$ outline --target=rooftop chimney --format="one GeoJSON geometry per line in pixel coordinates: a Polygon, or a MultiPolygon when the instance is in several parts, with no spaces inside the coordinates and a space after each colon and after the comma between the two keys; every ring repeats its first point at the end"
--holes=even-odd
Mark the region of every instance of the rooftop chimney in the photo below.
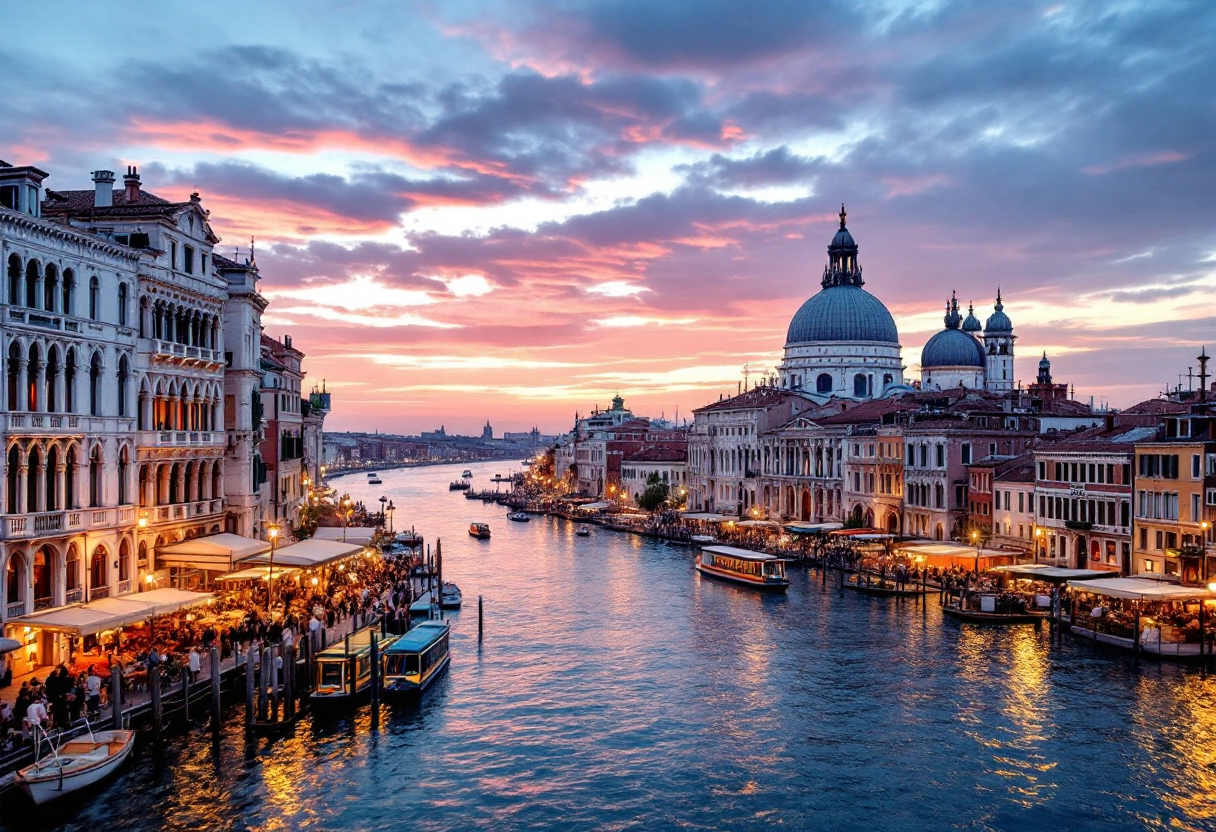
{"type": "Polygon", "coordinates": [[[127,172],[124,176],[125,194],[125,201],[129,204],[134,204],[139,202],[140,196],[140,179],[135,166],[128,166],[127,172]]]}
{"type": "Polygon", "coordinates": [[[92,179],[95,184],[95,193],[94,208],[112,207],[113,202],[113,191],[112,187],[115,180],[114,172],[107,170],[97,170],[92,173],[92,179]]]}

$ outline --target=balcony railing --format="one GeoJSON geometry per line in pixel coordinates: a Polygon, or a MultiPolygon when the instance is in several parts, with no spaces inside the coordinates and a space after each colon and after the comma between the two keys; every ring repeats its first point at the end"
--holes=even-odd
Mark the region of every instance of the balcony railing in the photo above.
{"type": "Polygon", "coordinates": [[[99,587],[94,587],[90,589],[89,597],[90,601],[106,598],[110,597],[110,588],[107,586],[101,586],[99,587]]]}
{"type": "Polygon", "coordinates": [[[62,511],[31,513],[9,516],[0,527],[0,535],[9,540],[35,538],[41,536],[49,536],[92,528],[112,527],[117,516],[119,523],[134,523],[134,507],[124,506],[117,509],[77,509],[62,511]]]}
{"type": "Polygon", "coordinates": [[[25,611],[25,605],[24,601],[18,601],[7,604],[5,608],[6,612],[6,619],[9,619],[23,615],[25,611]]]}
{"type": "Polygon", "coordinates": [[[14,432],[18,431],[39,434],[52,434],[68,432],[75,433],[80,433],[80,416],[70,414],[17,413],[0,414],[0,427],[9,432],[14,432]]]}
{"type": "Polygon", "coordinates": [[[78,587],[76,588],[67,590],[65,596],[65,602],[69,604],[82,602],[83,594],[83,588],[78,587]]]}
{"type": "Polygon", "coordinates": [[[157,431],[140,431],[138,435],[138,443],[145,447],[206,446],[222,444],[224,438],[222,432],[216,431],[191,431],[159,430],[157,431]]]}
{"type": "Polygon", "coordinates": [[[131,592],[132,586],[132,581],[130,579],[118,582],[117,590],[117,594],[123,595],[131,592]]]}
{"type": "Polygon", "coordinates": [[[37,611],[50,608],[53,604],[53,598],[48,596],[43,598],[36,598],[34,601],[34,611],[37,611]]]}
{"type": "Polygon", "coordinates": [[[157,355],[162,356],[183,359],[192,359],[218,363],[222,360],[220,351],[200,347],[188,346],[158,339],[150,339],[152,349],[157,355]]]}

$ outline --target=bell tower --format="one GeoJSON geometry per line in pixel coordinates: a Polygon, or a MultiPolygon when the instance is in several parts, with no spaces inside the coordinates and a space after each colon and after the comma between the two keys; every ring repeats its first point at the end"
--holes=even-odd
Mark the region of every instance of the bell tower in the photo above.
{"type": "Polygon", "coordinates": [[[1014,343],[1016,339],[1010,318],[1005,314],[1001,292],[999,286],[993,312],[985,324],[983,339],[985,355],[985,388],[991,392],[1003,393],[1012,391],[1014,384],[1014,343]]]}

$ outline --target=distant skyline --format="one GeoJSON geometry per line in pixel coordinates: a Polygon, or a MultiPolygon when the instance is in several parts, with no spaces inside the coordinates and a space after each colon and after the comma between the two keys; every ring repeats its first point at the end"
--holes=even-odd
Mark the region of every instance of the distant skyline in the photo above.
{"type": "Polygon", "coordinates": [[[1216,60],[1216,7],[1209,2],[847,3],[610,0],[606,2],[421,3],[217,2],[201,5],[52,2],[6,8],[10,37],[0,48],[2,160],[48,169],[51,189],[90,188],[90,170],[138,165],[146,190],[175,199],[198,189],[228,257],[256,236],[269,336],[289,335],[306,354],[307,389],[324,378],[335,402],[326,428],[415,434],[444,424],[450,432],[558,430],[619,392],[636,413],[673,418],[736,390],[747,364],[754,380],[779,361],[790,317],[818,285],[841,202],[846,204],[868,289],[890,308],[899,328],[909,380],[919,378],[919,348],[937,330],[952,289],[984,320],[999,286],[1018,335],[1016,376],[1028,384],[1045,349],[1057,380],[1075,385],[1077,398],[1127,406],[1179,383],[1203,344],[1216,353],[1211,297],[1216,284],[1216,60]]]}

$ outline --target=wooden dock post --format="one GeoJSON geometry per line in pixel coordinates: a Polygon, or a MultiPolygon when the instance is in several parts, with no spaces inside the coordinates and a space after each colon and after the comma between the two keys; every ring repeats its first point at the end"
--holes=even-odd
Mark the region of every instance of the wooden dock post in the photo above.
{"type": "Polygon", "coordinates": [[[111,665],[110,703],[112,711],[113,725],[116,730],[121,730],[123,726],[122,721],[122,703],[123,697],[122,670],[120,665],[111,665]]]}
{"type": "Polygon", "coordinates": [[[380,697],[380,654],[377,634],[373,631],[370,635],[371,684],[371,700],[373,707],[373,711],[378,708],[380,697]]]}
{"type": "Polygon", "coordinates": [[[160,733],[162,726],[162,718],[161,679],[160,671],[159,667],[150,667],[148,673],[148,680],[151,697],[152,714],[154,731],[160,733]]]}
{"type": "Polygon", "coordinates": [[[259,643],[259,656],[257,680],[258,693],[257,698],[257,721],[266,721],[268,705],[267,698],[267,688],[269,657],[266,643],[259,643]]]}
{"type": "Polygon", "coordinates": [[[191,685],[191,677],[188,665],[182,668],[182,681],[183,703],[183,715],[185,724],[189,724],[189,701],[191,685]]]}
{"type": "Polygon", "coordinates": [[[213,647],[210,651],[210,674],[211,705],[214,729],[218,730],[221,723],[222,702],[221,687],[221,658],[219,648],[213,647]]]}
{"type": "Polygon", "coordinates": [[[255,680],[254,676],[255,670],[252,647],[252,644],[245,654],[245,676],[246,698],[246,726],[252,726],[255,720],[254,699],[255,680]]]}
{"type": "Polygon", "coordinates": [[[483,635],[483,624],[484,620],[483,609],[483,598],[480,594],[478,597],[478,636],[480,642],[483,635]]]}
{"type": "Polygon", "coordinates": [[[295,719],[295,705],[294,698],[297,685],[296,673],[297,669],[296,654],[296,645],[284,645],[286,654],[284,665],[284,689],[283,693],[284,703],[284,719],[289,722],[295,719]]]}
{"type": "Polygon", "coordinates": [[[270,721],[278,721],[280,692],[279,683],[280,679],[279,666],[282,653],[282,644],[275,644],[270,646],[269,664],[270,700],[270,721]]]}

